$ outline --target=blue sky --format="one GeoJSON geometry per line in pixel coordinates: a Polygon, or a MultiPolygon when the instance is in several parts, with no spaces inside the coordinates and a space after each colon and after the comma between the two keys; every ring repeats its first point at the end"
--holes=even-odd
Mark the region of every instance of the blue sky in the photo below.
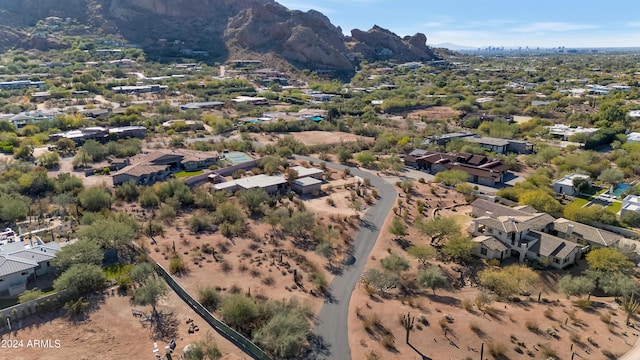
{"type": "Polygon", "coordinates": [[[333,24],[342,28],[343,32],[348,35],[353,28],[368,30],[375,24],[401,35],[410,35],[421,32],[427,35],[429,45],[445,42],[477,47],[489,46],[572,47],[640,47],[640,0],[632,0],[453,0],[275,0],[288,8],[305,11],[315,9],[325,14],[333,24]]]}

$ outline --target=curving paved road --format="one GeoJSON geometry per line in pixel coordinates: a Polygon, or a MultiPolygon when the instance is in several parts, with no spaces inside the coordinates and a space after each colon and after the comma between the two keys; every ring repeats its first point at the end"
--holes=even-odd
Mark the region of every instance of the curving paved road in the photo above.
{"type": "MultiPolygon", "coordinates": [[[[331,297],[325,303],[320,311],[314,332],[319,338],[321,348],[316,355],[316,359],[331,359],[346,360],[351,359],[348,336],[348,310],[351,295],[361,275],[370,253],[374,246],[386,217],[396,202],[396,191],[393,186],[381,178],[356,168],[332,163],[325,162],[328,167],[342,171],[348,167],[353,175],[369,179],[371,183],[377,190],[380,197],[376,203],[370,207],[362,218],[362,225],[357,232],[354,241],[353,255],[355,262],[349,266],[345,266],[341,275],[335,277],[330,286],[331,297]]],[[[322,160],[304,156],[294,156],[298,159],[320,163],[322,160]]]]}

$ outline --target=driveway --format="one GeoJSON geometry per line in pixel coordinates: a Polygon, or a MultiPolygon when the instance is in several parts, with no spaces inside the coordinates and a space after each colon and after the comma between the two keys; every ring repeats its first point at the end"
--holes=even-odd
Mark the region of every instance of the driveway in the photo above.
{"type": "MultiPolygon", "coordinates": [[[[350,166],[351,174],[363,178],[368,178],[377,190],[380,197],[376,203],[370,207],[362,218],[361,226],[357,232],[354,240],[353,257],[353,262],[344,267],[342,274],[334,278],[329,289],[330,294],[327,298],[318,316],[314,333],[318,336],[319,350],[314,359],[333,359],[346,360],[351,359],[348,336],[348,310],[351,295],[361,275],[370,253],[374,246],[386,217],[396,202],[397,193],[393,186],[383,179],[375,175],[350,166]]],[[[338,170],[343,171],[347,166],[325,162],[328,167],[338,170]]],[[[301,160],[312,161],[317,164],[322,160],[304,156],[295,156],[301,160]]]]}

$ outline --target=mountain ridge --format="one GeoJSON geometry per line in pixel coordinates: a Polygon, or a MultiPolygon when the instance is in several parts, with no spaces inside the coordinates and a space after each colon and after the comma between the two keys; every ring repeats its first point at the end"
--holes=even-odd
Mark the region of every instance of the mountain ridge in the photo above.
{"type": "Polygon", "coordinates": [[[359,61],[394,60],[399,62],[432,60],[437,57],[426,44],[426,36],[420,33],[402,38],[390,31],[376,25],[367,31],[354,29],[348,37],[324,15],[316,10],[305,11],[291,10],[272,0],[0,0],[0,52],[15,48],[27,48],[34,47],[33,35],[27,31],[38,22],[50,16],[75,19],[78,23],[89,26],[94,34],[110,34],[120,36],[131,43],[138,44],[153,57],[162,57],[166,50],[162,41],[179,44],[187,49],[201,50],[210,53],[210,62],[218,62],[250,56],[264,57],[275,62],[288,63],[297,68],[322,69],[352,72],[359,61]]]}

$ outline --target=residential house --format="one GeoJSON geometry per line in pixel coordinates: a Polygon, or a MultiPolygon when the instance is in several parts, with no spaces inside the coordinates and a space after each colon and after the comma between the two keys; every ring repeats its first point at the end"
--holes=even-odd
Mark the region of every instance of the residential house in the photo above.
{"type": "Polygon", "coordinates": [[[450,141],[454,139],[461,139],[468,142],[477,143],[493,152],[500,154],[505,154],[509,152],[525,154],[534,152],[535,148],[535,144],[530,142],[510,139],[503,139],[488,137],[481,137],[474,133],[460,132],[455,132],[430,137],[421,144],[426,145],[434,144],[442,146],[445,145],[450,141]]]}
{"type": "Polygon", "coordinates": [[[483,155],[476,155],[468,153],[457,153],[453,152],[449,153],[432,152],[424,150],[414,150],[405,157],[405,164],[430,173],[435,174],[442,171],[455,169],[465,171],[468,175],[468,181],[489,186],[495,186],[504,180],[504,175],[510,167],[497,159],[493,159],[483,155]]]}
{"type": "Polygon", "coordinates": [[[180,149],[178,150],[156,150],[150,153],[140,155],[131,159],[131,164],[112,174],[112,179],[114,186],[133,180],[139,185],[151,185],[156,182],[165,180],[174,173],[182,170],[191,171],[206,169],[217,162],[220,155],[216,152],[205,152],[180,149]]]}
{"type": "Polygon", "coordinates": [[[573,181],[578,178],[585,179],[589,182],[590,178],[588,175],[573,173],[575,174],[569,174],[558,180],[554,181],[553,186],[554,191],[559,194],[564,194],[572,196],[579,195],[579,190],[575,189],[573,181]]]}
{"type": "Polygon", "coordinates": [[[563,124],[556,124],[552,126],[545,126],[549,130],[549,134],[554,137],[560,138],[565,141],[566,141],[573,135],[581,133],[585,133],[592,134],[598,130],[597,128],[572,127],[563,124]]]}
{"type": "Polygon", "coordinates": [[[505,139],[492,138],[488,137],[468,137],[464,139],[465,141],[479,144],[482,147],[488,149],[493,152],[499,154],[506,154],[509,143],[509,141],[505,139]]]}
{"type": "Polygon", "coordinates": [[[624,236],[588,225],[562,218],[557,218],[550,226],[549,233],[562,238],[568,240],[585,245],[589,245],[592,247],[607,247],[616,246],[624,236]]]}
{"type": "MultiPolygon", "coordinates": [[[[476,255],[488,259],[497,259],[502,260],[508,256],[517,258],[520,263],[526,259],[534,261],[548,261],[549,265],[555,268],[562,269],[576,262],[584,251],[584,246],[574,242],[546,233],[555,219],[546,213],[529,213],[528,211],[518,210],[499,204],[492,204],[492,212],[484,212],[489,215],[481,216],[473,220],[474,226],[473,230],[474,240],[479,245],[475,251],[476,255]],[[510,213],[513,215],[501,215],[510,213]]],[[[482,207],[476,213],[483,211],[489,204],[482,202],[476,203],[477,199],[471,207],[482,207]]]]}
{"type": "Polygon", "coordinates": [[[54,268],[51,262],[55,257],[56,252],[61,249],[55,242],[43,243],[39,240],[36,244],[16,242],[0,246],[0,296],[7,295],[12,297],[16,296],[25,291],[28,282],[35,280],[38,277],[54,273],[54,268]]]}
{"type": "MultiPolygon", "coordinates": [[[[259,175],[218,183],[214,185],[214,190],[224,190],[232,193],[240,190],[244,190],[254,188],[263,188],[267,193],[272,194],[284,191],[288,188],[288,182],[283,174],[271,176],[261,174],[259,175]]],[[[291,189],[296,192],[302,194],[307,194],[321,191],[322,180],[324,171],[313,167],[307,168],[300,166],[290,167],[298,173],[297,177],[291,184],[291,189]]]]}
{"type": "Polygon", "coordinates": [[[634,195],[628,195],[623,199],[622,203],[621,214],[619,215],[623,216],[627,213],[629,212],[633,212],[640,213],[640,196],[634,195]]]}

